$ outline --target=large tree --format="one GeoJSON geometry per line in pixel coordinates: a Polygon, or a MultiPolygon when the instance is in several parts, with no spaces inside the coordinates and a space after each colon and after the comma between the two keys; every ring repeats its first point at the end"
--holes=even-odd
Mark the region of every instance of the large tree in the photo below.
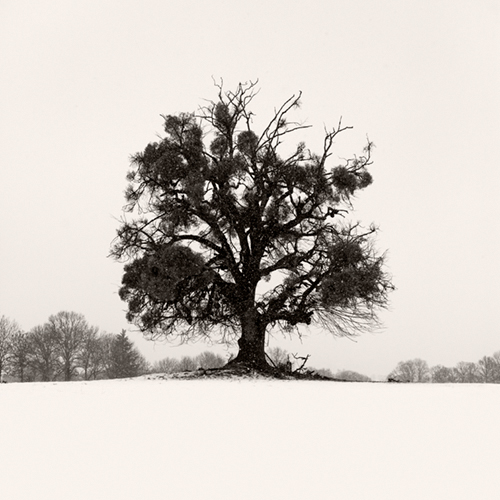
{"type": "Polygon", "coordinates": [[[220,85],[217,99],[194,113],[163,116],[165,136],[132,157],[132,168],[128,174],[125,213],[112,248],[112,256],[126,262],[120,295],[128,304],[127,318],[151,337],[181,335],[184,339],[221,334],[221,340],[237,339],[239,350],[234,362],[266,368],[265,345],[266,332],[274,327],[293,332],[314,321],[338,335],[352,335],[376,321],[376,310],[386,305],[388,293],[392,286],[384,270],[384,257],[376,252],[373,245],[374,226],[365,229],[358,223],[347,222],[344,218],[356,193],[371,184],[373,178],[367,169],[371,163],[372,143],[368,142],[361,154],[329,167],[334,141],[339,134],[350,128],[341,124],[325,132],[323,150],[317,155],[300,142],[289,155],[282,153],[282,142],[290,134],[306,127],[289,120],[288,116],[299,104],[300,95],[293,96],[277,109],[261,133],[254,130],[250,105],[257,93],[254,83],[239,85],[235,91],[225,91],[220,85]]]}
{"type": "Polygon", "coordinates": [[[456,378],[454,369],[440,365],[431,368],[430,372],[431,378],[432,383],[452,383],[456,382],[456,378]]]}
{"type": "Polygon", "coordinates": [[[496,383],[500,382],[500,366],[497,360],[492,356],[485,356],[479,360],[477,364],[477,373],[479,381],[486,383],[496,383]]]}
{"type": "Polygon", "coordinates": [[[479,382],[480,380],[478,365],[472,362],[464,362],[462,361],[457,363],[457,364],[454,368],[455,381],[459,383],[472,383],[479,382]]]}
{"type": "Polygon", "coordinates": [[[107,355],[105,335],[100,335],[97,327],[89,327],[84,330],[82,344],[78,354],[77,364],[81,371],[81,377],[85,380],[97,379],[100,373],[104,372],[105,365],[104,361],[107,355]]]}
{"type": "Polygon", "coordinates": [[[46,325],[34,327],[28,334],[29,349],[28,362],[29,366],[37,380],[46,381],[53,381],[57,376],[59,371],[60,365],[58,357],[58,339],[56,333],[46,325]]]}
{"type": "Polygon", "coordinates": [[[400,362],[394,370],[388,375],[388,380],[396,380],[402,382],[409,382],[414,383],[429,382],[430,378],[430,373],[427,361],[417,358],[416,359],[400,362]]]}
{"type": "Polygon", "coordinates": [[[68,382],[74,377],[77,371],[82,350],[85,344],[85,338],[90,328],[83,315],[75,312],[62,311],[57,314],[49,317],[46,327],[56,340],[57,351],[59,358],[63,379],[68,382]]]}

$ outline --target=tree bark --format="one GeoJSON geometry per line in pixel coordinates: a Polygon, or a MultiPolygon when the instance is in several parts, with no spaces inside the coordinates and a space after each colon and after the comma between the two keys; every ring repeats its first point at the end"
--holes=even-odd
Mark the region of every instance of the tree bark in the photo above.
{"type": "Polygon", "coordinates": [[[238,341],[239,350],[235,359],[231,361],[231,364],[238,364],[243,365],[261,370],[267,370],[271,366],[267,363],[265,353],[265,341],[266,325],[263,321],[259,313],[254,308],[250,308],[240,316],[241,326],[241,336],[238,341]]]}
{"type": "Polygon", "coordinates": [[[66,361],[64,365],[64,380],[67,381],[71,381],[72,370],[71,369],[71,365],[69,361],[66,361]]]}

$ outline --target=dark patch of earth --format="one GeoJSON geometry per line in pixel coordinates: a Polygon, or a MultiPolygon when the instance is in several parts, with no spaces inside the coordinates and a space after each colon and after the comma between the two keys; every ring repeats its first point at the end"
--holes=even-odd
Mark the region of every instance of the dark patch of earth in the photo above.
{"type": "Polygon", "coordinates": [[[310,380],[333,381],[336,379],[320,375],[312,371],[292,372],[284,372],[279,370],[273,369],[261,371],[245,366],[233,366],[211,369],[204,369],[166,374],[158,374],[146,375],[145,378],[150,379],[221,379],[256,379],[279,380],[310,380]]]}

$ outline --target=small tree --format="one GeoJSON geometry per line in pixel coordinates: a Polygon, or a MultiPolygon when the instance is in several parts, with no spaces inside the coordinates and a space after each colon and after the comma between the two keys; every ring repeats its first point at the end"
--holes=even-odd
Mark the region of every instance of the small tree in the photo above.
{"type": "Polygon", "coordinates": [[[429,370],[427,362],[418,358],[416,359],[410,360],[398,363],[397,367],[389,374],[388,379],[392,379],[404,382],[410,382],[414,383],[429,382],[430,378],[429,370]]]}
{"type": "Polygon", "coordinates": [[[111,346],[109,378],[121,378],[134,377],[139,375],[142,363],[141,356],[139,352],[128,338],[124,330],[116,336],[111,346]]]}
{"type": "Polygon", "coordinates": [[[452,383],[456,382],[456,377],[455,372],[453,368],[450,368],[440,365],[431,368],[431,381],[434,383],[452,383]]]}
{"type": "Polygon", "coordinates": [[[88,327],[84,332],[80,351],[77,358],[77,367],[81,370],[83,379],[85,380],[96,379],[99,373],[102,372],[104,367],[102,361],[104,357],[102,351],[102,343],[97,327],[88,327]]]}
{"type": "Polygon", "coordinates": [[[34,378],[34,375],[29,368],[30,340],[29,335],[23,332],[19,331],[12,336],[11,343],[11,354],[8,365],[9,373],[11,375],[18,378],[20,382],[23,382],[34,378]]]}
{"type": "Polygon", "coordinates": [[[327,368],[322,368],[318,369],[314,368],[311,368],[311,371],[318,375],[329,378],[333,379],[336,377],[335,376],[331,370],[327,368]]]}
{"type": "Polygon", "coordinates": [[[477,364],[477,372],[478,380],[484,383],[495,383],[500,382],[500,366],[497,361],[493,356],[485,356],[479,360],[477,364]]]}
{"type": "Polygon", "coordinates": [[[226,364],[226,360],[221,356],[213,353],[209,351],[204,351],[196,357],[196,361],[199,368],[205,369],[209,369],[220,368],[226,364]]]}
{"type": "Polygon", "coordinates": [[[235,92],[225,91],[220,85],[218,99],[195,114],[184,113],[164,117],[165,137],[133,156],[125,209],[134,220],[123,220],[112,249],[114,258],[130,261],[125,267],[120,297],[128,303],[127,318],[150,337],[181,335],[184,339],[222,334],[222,340],[238,338],[238,354],[232,362],[266,369],[265,347],[267,330],[273,327],[298,334],[298,325],[308,325],[314,321],[336,335],[352,335],[375,324],[377,309],[386,306],[388,292],[393,288],[384,269],[384,257],[374,251],[373,238],[377,228],[363,229],[360,223],[343,222],[354,195],[371,184],[373,176],[369,173],[373,144],[369,141],[360,154],[331,167],[329,163],[335,139],[349,128],[341,123],[325,133],[323,150],[317,155],[300,142],[291,154],[282,155],[280,145],[289,134],[307,127],[289,120],[289,113],[298,107],[301,95],[293,96],[275,111],[267,126],[259,134],[253,129],[250,105],[256,94],[255,83],[239,85],[235,92]]]}
{"type": "Polygon", "coordinates": [[[500,351],[496,351],[496,352],[492,354],[491,358],[492,358],[495,364],[495,381],[496,383],[500,383],[500,351]]]}
{"type": "Polygon", "coordinates": [[[471,362],[464,362],[460,361],[453,369],[456,381],[456,382],[461,383],[474,383],[479,381],[479,376],[478,367],[475,363],[471,362]]]}
{"type": "Polygon", "coordinates": [[[16,322],[11,320],[4,316],[0,317],[0,381],[3,380],[3,374],[6,368],[8,360],[11,355],[12,343],[12,339],[14,335],[20,331],[20,329],[16,322]]]}
{"type": "Polygon", "coordinates": [[[167,357],[153,364],[152,373],[173,373],[179,371],[179,361],[174,358],[167,357]]]}
{"type": "Polygon", "coordinates": [[[500,366],[500,351],[495,351],[497,352],[493,353],[492,357],[497,365],[500,366]]]}
{"type": "Polygon", "coordinates": [[[90,367],[91,377],[94,380],[98,379],[109,378],[109,374],[111,373],[112,357],[112,349],[116,335],[105,333],[98,336],[96,348],[90,367]]]}
{"type": "Polygon", "coordinates": [[[193,371],[197,369],[198,367],[198,363],[196,359],[189,356],[183,356],[179,361],[177,367],[177,371],[183,372],[186,371],[193,371]]]}
{"type": "Polygon", "coordinates": [[[34,372],[34,377],[42,381],[49,381],[54,380],[59,371],[60,365],[58,353],[58,340],[55,332],[46,325],[34,327],[28,334],[29,342],[29,368],[34,372]]]}
{"type": "Polygon", "coordinates": [[[349,370],[342,370],[338,372],[333,376],[337,379],[349,381],[366,382],[372,381],[371,380],[371,378],[365,375],[349,370]]]}
{"type": "Polygon", "coordinates": [[[270,349],[267,354],[271,364],[278,368],[282,370],[291,370],[291,362],[289,353],[285,350],[277,346],[270,349]]]}

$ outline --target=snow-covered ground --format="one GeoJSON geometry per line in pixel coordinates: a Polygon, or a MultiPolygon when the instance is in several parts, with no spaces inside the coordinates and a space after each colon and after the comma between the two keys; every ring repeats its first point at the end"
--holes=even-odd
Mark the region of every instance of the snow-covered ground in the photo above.
{"type": "Polygon", "coordinates": [[[500,385],[377,384],[297,381],[241,380],[156,380],[134,379],[94,382],[10,384],[0,385],[0,498],[8,500],[149,500],[154,499],[233,500],[302,499],[369,500],[500,499],[500,385]]]}

